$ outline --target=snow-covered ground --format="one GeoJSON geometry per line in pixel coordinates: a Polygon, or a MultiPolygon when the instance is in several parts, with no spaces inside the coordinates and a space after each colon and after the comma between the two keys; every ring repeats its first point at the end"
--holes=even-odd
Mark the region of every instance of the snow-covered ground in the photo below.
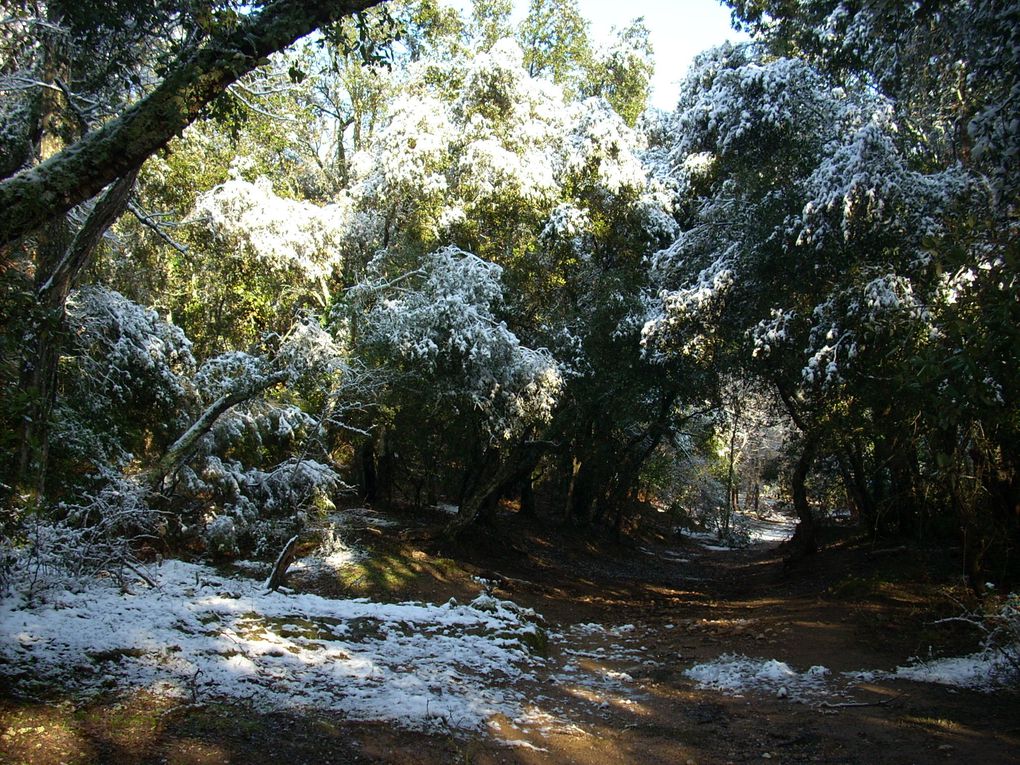
{"type": "Polygon", "coordinates": [[[1016,684],[1016,671],[1001,651],[991,649],[961,657],[950,657],[925,661],[916,659],[906,666],[901,666],[892,672],[856,673],[865,679],[870,675],[873,679],[891,678],[938,684],[985,691],[989,691],[1016,684]]]}
{"type": "MultiPolygon", "coordinates": [[[[773,511],[761,514],[735,512],[731,518],[731,527],[734,539],[745,540],[747,544],[779,544],[791,538],[796,527],[796,518],[773,511]]],[[[676,532],[685,537],[698,541],[704,549],[712,551],[727,551],[734,548],[726,540],[720,541],[718,533],[697,531],[681,528],[676,532]]]]}
{"type": "Polygon", "coordinates": [[[523,695],[514,687],[545,662],[531,653],[527,643],[539,632],[536,614],[483,594],[468,605],[408,603],[384,605],[363,600],[329,600],[314,595],[267,592],[256,581],[224,578],[208,567],[169,560],[150,572],[158,588],[139,587],[132,595],[109,583],[93,583],[79,592],[53,587],[30,600],[17,589],[0,603],[0,656],[12,666],[32,667],[33,673],[63,679],[82,688],[143,687],[186,699],[241,698],[263,708],[305,706],[338,711],[357,720],[389,720],[410,728],[445,727],[477,729],[496,713],[519,717],[523,695]]]}
{"type": "Polygon", "coordinates": [[[771,512],[765,515],[743,514],[739,516],[748,529],[752,543],[779,543],[784,542],[791,538],[797,524],[797,518],[775,512],[771,512]]]}
{"type": "MultiPolygon", "coordinates": [[[[544,733],[569,729],[579,704],[597,715],[638,705],[648,692],[639,678],[658,665],[648,651],[662,631],[676,625],[577,623],[544,632],[540,615],[484,593],[468,604],[377,603],[364,599],[329,599],[309,594],[271,592],[251,577],[229,578],[207,566],[171,560],[147,570],[156,587],[137,581],[128,593],[112,580],[67,580],[22,568],[0,602],[0,662],[7,672],[31,672],[31,676],[58,677],[68,686],[82,690],[144,688],[188,701],[242,699],[261,709],[305,707],[338,712],[353,720],[388,721],[410,729],[498,729],[507,741],[530,728],[544,733]],[[533,653],[546,637],[551,647],[548,658],[533,653]]],[[[684,674],[700,687],[732,695],[754,692],[809,702],[845,695],[862,683],[899,679],[991,690],[1010,682],[1010,666],[1002,654],[991,651],[966,657],[913,662],[889,671],[863,671],[833,674],[823,667],[797,669],[778,660],[729,654],[688,668],[684,674]]],[[[336,534],[326,534],[323,546],[297,568],[339,568],[365,553],[342,544],[336,534]]],[[[730,621],[743,630],[752,622],[730,621]]]]}

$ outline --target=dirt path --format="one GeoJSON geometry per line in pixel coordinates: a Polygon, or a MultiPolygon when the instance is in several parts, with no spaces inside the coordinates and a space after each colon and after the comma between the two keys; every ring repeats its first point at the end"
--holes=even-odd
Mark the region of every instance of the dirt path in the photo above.
{"type": "MultiPolygon", "coordinates": [[[[725,553],[650,527],[637,542],[595,547],[586,538],[555,530],[536,530],[509,519],[500,534],[482,533],[452,550],[417,528],[385,546],[386,560],[402,559],[413,574],[391,586],[390,596],[440,602],[451,596],[466,597],[485,579],[493,594],[542,613],[549,639],[545,659],[530,679],[515,685],[524,713],[516,719],[494,718],[486,735],[459,733],[453,720],[447,733],[422,734],[377,724],[353,724],[326,713],[266,714],[230,704],[179,705],[147,694],[112,694],[83,703],[57,694],[41,700],[12,697],[0,700],[0,762],[333,763],[677,763],[806,762],[843,763],[1014,762],[1020,749],[1020,701],[1016,692],[981,693],[931,684],[847,675],[862,670],[891,670],[938,640],[966,640],[961,635],[947,637],[930,626],[941,584],[931,577],[930,561],[893,552],[876,554],[851,545],[833,546],[797,571],[787,571],[770,545],[725,553]],[[727,661],[708,688],[687,671],[721,659],[727,661]],[[751,688],[720,688],[737,680],[763,666],[768,669],[751,688]]],[[[365,529],[365,542],[378,538],[365,529]]]]}
{"type": "MultiPolygon", "coordinates": [[[[1020,751],[1020,707],[1016,693],[989,694],[898,680],[867,681],[842,674],[869,669],[892,669],[922,650],[921,642],[932,637],[926,614],[930,604],[918,593],[873,578],[883,556],[868,556],[857,550],[830,550],[798,571],[786,572],[774,544],[743,551],[714,551],[688,539],[680,543],[661,535],[611,554],[588,555],[571,547],[528,557],[518,566],[520,578],[502,579],[497,594],[531,606],[548,617],[558,634],[546,684],[532,695],[543,725],[501,725],[495,737],[525,742],[535,750],[519,752],[508,761],[599,763],[716,763],[762,761],[855,763],[1012,762],[1020,751]],[[828,670],[823,683],[783,677],[762,687],[730,692],[700,686],[684,670],[729,655],[736,671],[743,659],[780,661],[802,674],[819,665],[828,670]],[[867,590],[860,582],[873,585],[861,598],[832,597],[832,589],[867,590]]],[[[508,762],[505,754],[494,751],[474,761],[508,762]]]]}

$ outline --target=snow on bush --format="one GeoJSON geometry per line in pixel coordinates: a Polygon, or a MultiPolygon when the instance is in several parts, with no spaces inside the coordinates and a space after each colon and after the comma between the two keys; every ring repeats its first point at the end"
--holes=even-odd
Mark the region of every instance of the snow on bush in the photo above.
{"type": "Polygon", "coordinates": [[[821,76],[808,64],[797,59],[781,58],[768,61],[756,60],[752,47],[726,45],[701,53],[695,60],[682,87],[674,127],[678,140],[671,153],[673,167],[682,167],[691,155],[709,152],[717,156],[739,156],[746,153],[755,153],[827,119],[833,113],[830,93],[821,76]]]}
{"type": "Polygon", "coordinates": [[[135,440],[138,431],[148,427],[164,439],[184,425],[184,414],[193,397],[190,381],[195,365],[190,342],[180,328],[160,318],[156,311],[134,303],[117,292],[98,286],[85,286],[70,293],[66,306],[71,342],[65,361],[68,370],[58,403],[52,442],[56,451],[95,465],[100,470],[127,460],[139,445],[135,440]]]}
{"type": "Polygon", "coordinates": [[[0,603],[0,658],[11,666],[32,666],[31,676],[60,676],[77,688],[142,687],[189,700],[247,700],[260,709],[310,708],[342,712],[348,719],[392,722],[414,729],[481,729],[492,714],[520,717],[523,697],[514,684],[533,679],[532,670],[546,662],[530,653],[529,640],[538,630],[531,612],[486,595],[469,605],[410,603],[384,605],[361,600],[331,600],[312,595],[288,595],[264,591],[256,581],[223,579],[211,568],[169,560],[149,573],[159,587],[130,594],[97,580],[81,593],[57,588],[31,602],[26,596],[24,579],[15,582],[15,592],[0,603]]]}
{"type": "Polygon", "coordinates": [[[328,517],[319,533],[319,543],[312,553],[295,561],[291,567],[291,571],[324,571],[333,574],[365,557],[365,552],[344,541],[341,531],[345,521],[337,514],[328,517]]]}
{"type": "Polygon", "coordinates": [[[391,120],[374,138],[369,148],[356,154],[352,160],[353,171],[358,182],[352,193],[358,199],[370,200],[377,205],[391,205],[399,203],[406,196],[417,198],[440,194],[446,190],[448,184],[443,169],[448,160],[449,144],[453,132],[448,109],[444,103],[434,97],[420,93],[410,93],[399,96],[391,106],[391,120]]]}
{"type": "Polygon", "coordinates": [[[230,557],[237,554],[242,546],[263,553],[271,552],[285,537],[304,526],[310,515],[319,515],[335,510],[334,499],[349,488],[333,467],[307,458],[291,457],[268,469],[245,466],[240,462],[210,455],[196,464],[196,470],[188,473],[188,490],[196,494],[203,494],[216,501],[206,503],[202,512],[202,537],[208,549],[216,555],[230,557]]]}
{"type": "Polygon", "coordinates": [[[86,286],[72,292],[66,304],[69,325],[74,334],[74,346],[82,375],[98,387],[114,404],[131,403],[141,390],[161,404],[174,405],[186,394],[184,376],[193,371],[195,364],[191,351],[191,343],[180,328],[161,319],[155,310],[134,303],[115,291],[98,286],[86,286]]]}
{"type": "Polygon", "coordinates": [[[996,608],[949,618],[941,621],[965,623],[983,633],[982,650],[968,656],[924,660],[916,659],[906,666],[898,667],[892,675],[898,678],[978,689],[990,690],[1000,686],[1017,686],[1020,682],[1020,593],[1010,593],[996,608]]]}
{"type": "Polygon", "coordinates": [[[359,387],[350,372],[346,349],[312,319],[299,320],[281,343],[274,359],[235,351],[208,360],[195,375],[196,386],[207,403],[265,378],[279,370],[287,371],[290,391],[303,384],[325,398],[324,410],[315,416],[294,404],[261,396],[239,403],[220,416],[200,444],[191,464],[181,471],[181,488],[192,496],[203,497],[202,536],[208,549],[220,555],[232,555],[252,545],[262,553],[304,524],[307,514],[332,511],[336,496],[349,489],[326,455],[327,428],[340,427],[347,386],[359,387]],[[276,521],[288,518],[292,524],[286,528],[273,528],[276,521]],[[303,457],[291,456],[299,449],[303,457]]]}
{"type": "Polygon", "coordinates": [[[249,254],[276,271],[295,270],[307,279],[316,281],[329,277],[340,264],[336,259],[350,216],[346,198],[341,198],[341,203],[321,207],[309,202],[283,198],[275,194],[269,179],[262,177],[251,183],[239,178],[233,178],[200,196],[191,217],[202,219],[219,241],[235,254],[249,254]]]}
{"type": "Polygon", "coordinates": [[[165,520],[149,505],[149,489],[138,479],[111,473],[102,476],[103,482],[97,489],[83,489],[76,500],[60,503],[54,508],[58,521],[45,521],[34,518],[25,519],[19,531],[19,544],[6,539],[0,545],[15,577],[27,578],[31,582],[30,592],[53,585],[70,586],[83,577],[105,574],[122,583],[134,568],[135,557],[131,546],[160,536],[165,520]]]}
{"type": "Polygon", "coordinates": [[[570,130],[566,137],[565,168],[568,174],[579,179],[590,174],[600,190],[617,195],[627,191],[639,191],[645,188],[648,174],[638,154],[644,147],[639,134],[632,130],[603,98],[589,98],[572,106],[568,122],[570,130]]]}

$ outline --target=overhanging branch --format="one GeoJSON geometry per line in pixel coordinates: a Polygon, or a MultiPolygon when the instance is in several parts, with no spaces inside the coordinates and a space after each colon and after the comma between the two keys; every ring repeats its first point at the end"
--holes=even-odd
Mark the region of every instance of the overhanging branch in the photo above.
{"type": "Polygon", "coordinates": [[[153,92],[127,109],[124,113],[37,166],[21,171],[0,183],[0,248],[9,244],[96,195],[108,185],[138,169],[145,160],[198,118],[204,108],[239,78],[256,68],[271,54],[282,49],[321,26],[372,7],[385,0],[277,0],[232,29],[219,30],[174,69],[153,92]]]}

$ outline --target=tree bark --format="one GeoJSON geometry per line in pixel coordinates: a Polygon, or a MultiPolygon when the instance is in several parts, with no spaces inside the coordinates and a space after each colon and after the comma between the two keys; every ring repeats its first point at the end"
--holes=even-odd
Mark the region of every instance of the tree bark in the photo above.
{"type": "Polygon", "coordinates": [[[539,460],[542,452],[547,447],[547,442],[526,442],[515,448],[507,458],[501,461],[493,471],[477,482],[471,492],[462,504],[458,513],[446,527],[444,533],[447,537],[454,538],[460,534],[475,521],[486,502],[506,485],[518,482],[531,474],[539,460]]]}
{"type": "Polygon", "coordinates": [[[361,469],[362,499],[369,504],[375,503],[378,497],[378,487],[376,469],[376,459],[374,438],[369,437],[359,451],[361,469]]]}
{"type": "Polygon", "coordinates": [[[729,445],[727,483],[727,502],[723,519],[720,530],[720,535],[722,539],[729,535],[732,515],[736,509],[736,496],[735,477],[736,455],[735,445],[738,433],[741,410],[741,406],[738,398],[733,414],[733,420],[729,445]]]}
{"type": "Polygon", "coordinates": [[[0,183],[0,249],[98,194],[106,186],[138,169],[144,161],[195,120],[205,107],[235,81],[257,67],[269,56],[321,26],[378,4],[381,0],[278,0],[231,29],[216,32],[172,70],[156,89],[110,122],[34,167],[22,171],[0,183]]]}
{"type": "Polygon", "coordinates": [[[794,508],[798,518],[798,523],[793,536],[788,544],[790,552],[788,562],[795,562],[817,551],[816,526],[807,495],[806,480],[816,455],[818,438],[808,434],[791,479],[791,486],[794,508]]]}
{"type": "Polygon", "coordinates": [[[300,536],[296,535],[289,539],[276,560],[272,573],[265,583],[266,588],[271,591],[275,591],[282,585],[287,572],[296,554],[297,547],[300,536]]]}
{"type": "Polygon", "coordinates": [[[537,510],[532,476],[529,473],[522,481],[520,487],[520,501],[519,512],[523,517],[532,518],[537,517],[537,510]]]}

